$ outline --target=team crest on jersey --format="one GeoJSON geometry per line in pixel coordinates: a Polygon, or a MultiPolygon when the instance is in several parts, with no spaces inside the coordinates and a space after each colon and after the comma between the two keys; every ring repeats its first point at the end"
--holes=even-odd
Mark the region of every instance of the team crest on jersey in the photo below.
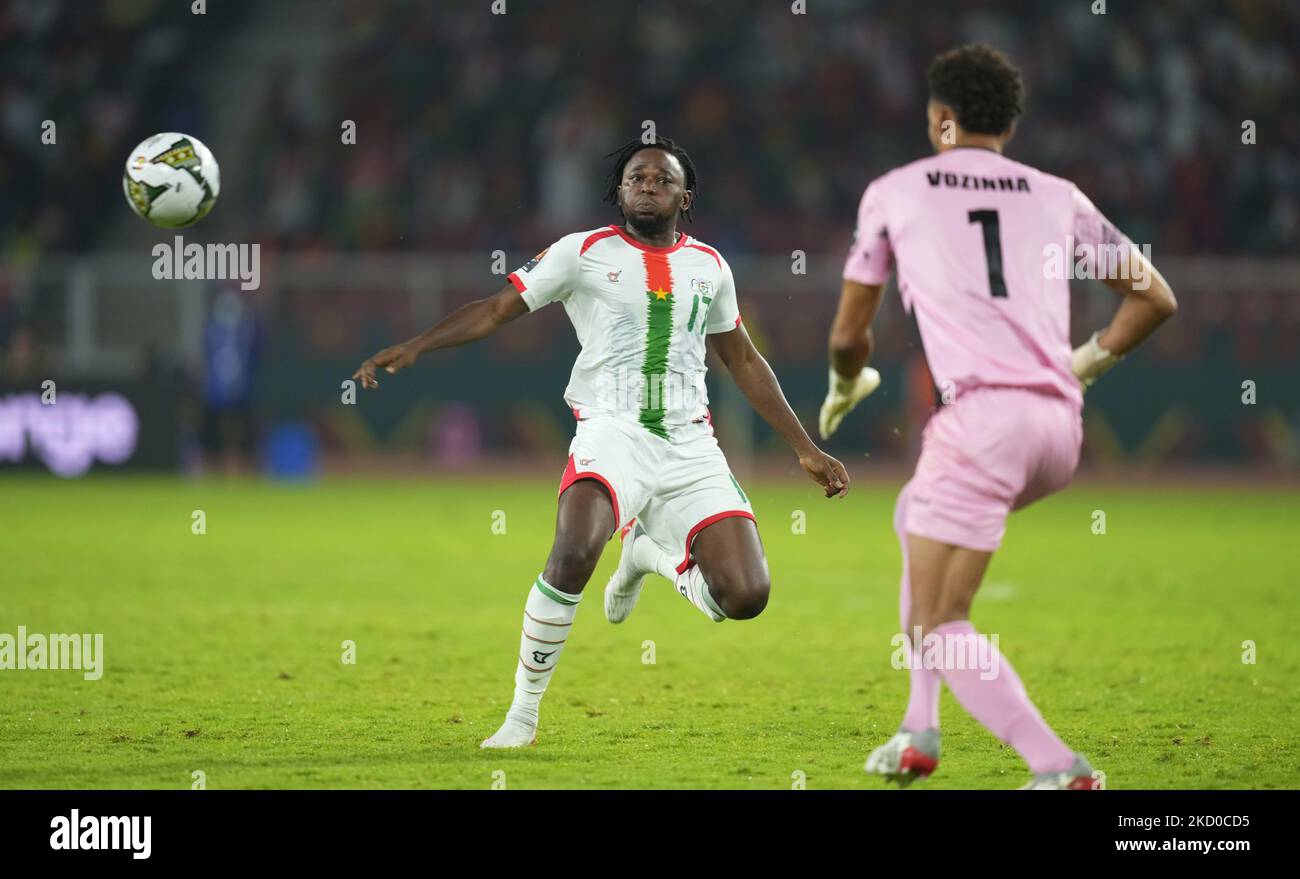
{"type": "Polygon", "coordinates": [[[713,282],[701,279],[692,279],[690,283],[690,290],[702,296],[709,296],[713,291],[713,282]]]}
{"type": "Polygon", "coordinates": [[[519,271],[525,273],[531,271],[546,254],[550,250],[547,248],[537,254],[522,267],[519,271]]]}
{"type": "Polygon", "coordinates": [[[621,270],[617,271],[611,271],[607,273],[607,278],[610,282],[614,283],[618,283],[621,275],[621,270]]]}

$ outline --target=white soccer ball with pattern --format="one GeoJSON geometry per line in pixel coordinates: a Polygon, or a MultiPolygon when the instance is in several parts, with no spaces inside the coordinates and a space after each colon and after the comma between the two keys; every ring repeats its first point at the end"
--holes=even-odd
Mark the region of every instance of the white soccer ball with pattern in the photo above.
{"type": "Polygon", "coordinates": [[[139,216],[155,225],[168,228],[188,226],[203,218],[211,209],[219,194],[220,178],[218,165],[210,150],[198,139],[184,134],[168,132],[155,135],[142,142],[128,157],[123,178],[123,188],[128,202],[139,216]]]}

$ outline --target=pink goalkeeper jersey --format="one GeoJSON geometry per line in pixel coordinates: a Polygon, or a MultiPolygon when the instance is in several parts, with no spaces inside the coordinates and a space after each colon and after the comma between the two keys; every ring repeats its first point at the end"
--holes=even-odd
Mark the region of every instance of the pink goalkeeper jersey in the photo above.
{"type": "Polygon", "coordinates": [[[855,236],[842,277],[866,285],[883,285],[896,261],[900,294],[905,307],[914,314],[935,385],[957,393],[980,385],[1021,387],[1059,395],[1082,406],[1080,386],[1072,372],[1069,332],[1069,269],[1079,245],[1116,246],[1128,242],[1073,184],[983,148],[959,147],[896,168],[870,183],[861,199],[855,236]]]}

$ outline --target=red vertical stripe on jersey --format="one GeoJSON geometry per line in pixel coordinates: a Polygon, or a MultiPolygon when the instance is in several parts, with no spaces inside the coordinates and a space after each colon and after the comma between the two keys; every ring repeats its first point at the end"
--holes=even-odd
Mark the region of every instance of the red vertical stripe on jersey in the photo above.
{"type": "Polygon", "coordinates": [[[666,254],[647,251],[643,251],[642,256],[646,271],[647,290],[651,292],[662,290],[669,294],[673,292],[673,282],[670,265],[666,254]]]}

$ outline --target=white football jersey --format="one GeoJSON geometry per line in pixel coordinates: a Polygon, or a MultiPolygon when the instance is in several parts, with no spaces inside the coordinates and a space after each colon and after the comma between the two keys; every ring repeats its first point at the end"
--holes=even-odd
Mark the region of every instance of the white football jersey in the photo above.
{"type": "Polygon", "coordinates": [[[564,397],[578,419],[610,414],[634,420],[652,434],[671,441],[672,428],[707,416],[705,335],[734,330],[741,324],[731,268],[717,251],[681,233],[677,243],[669,247],[650,247],[632,239],[620,227],[612,226],[566,235],[509,276],[531,311],[553,301],[562,301],[582,347],[564,397]]]}

